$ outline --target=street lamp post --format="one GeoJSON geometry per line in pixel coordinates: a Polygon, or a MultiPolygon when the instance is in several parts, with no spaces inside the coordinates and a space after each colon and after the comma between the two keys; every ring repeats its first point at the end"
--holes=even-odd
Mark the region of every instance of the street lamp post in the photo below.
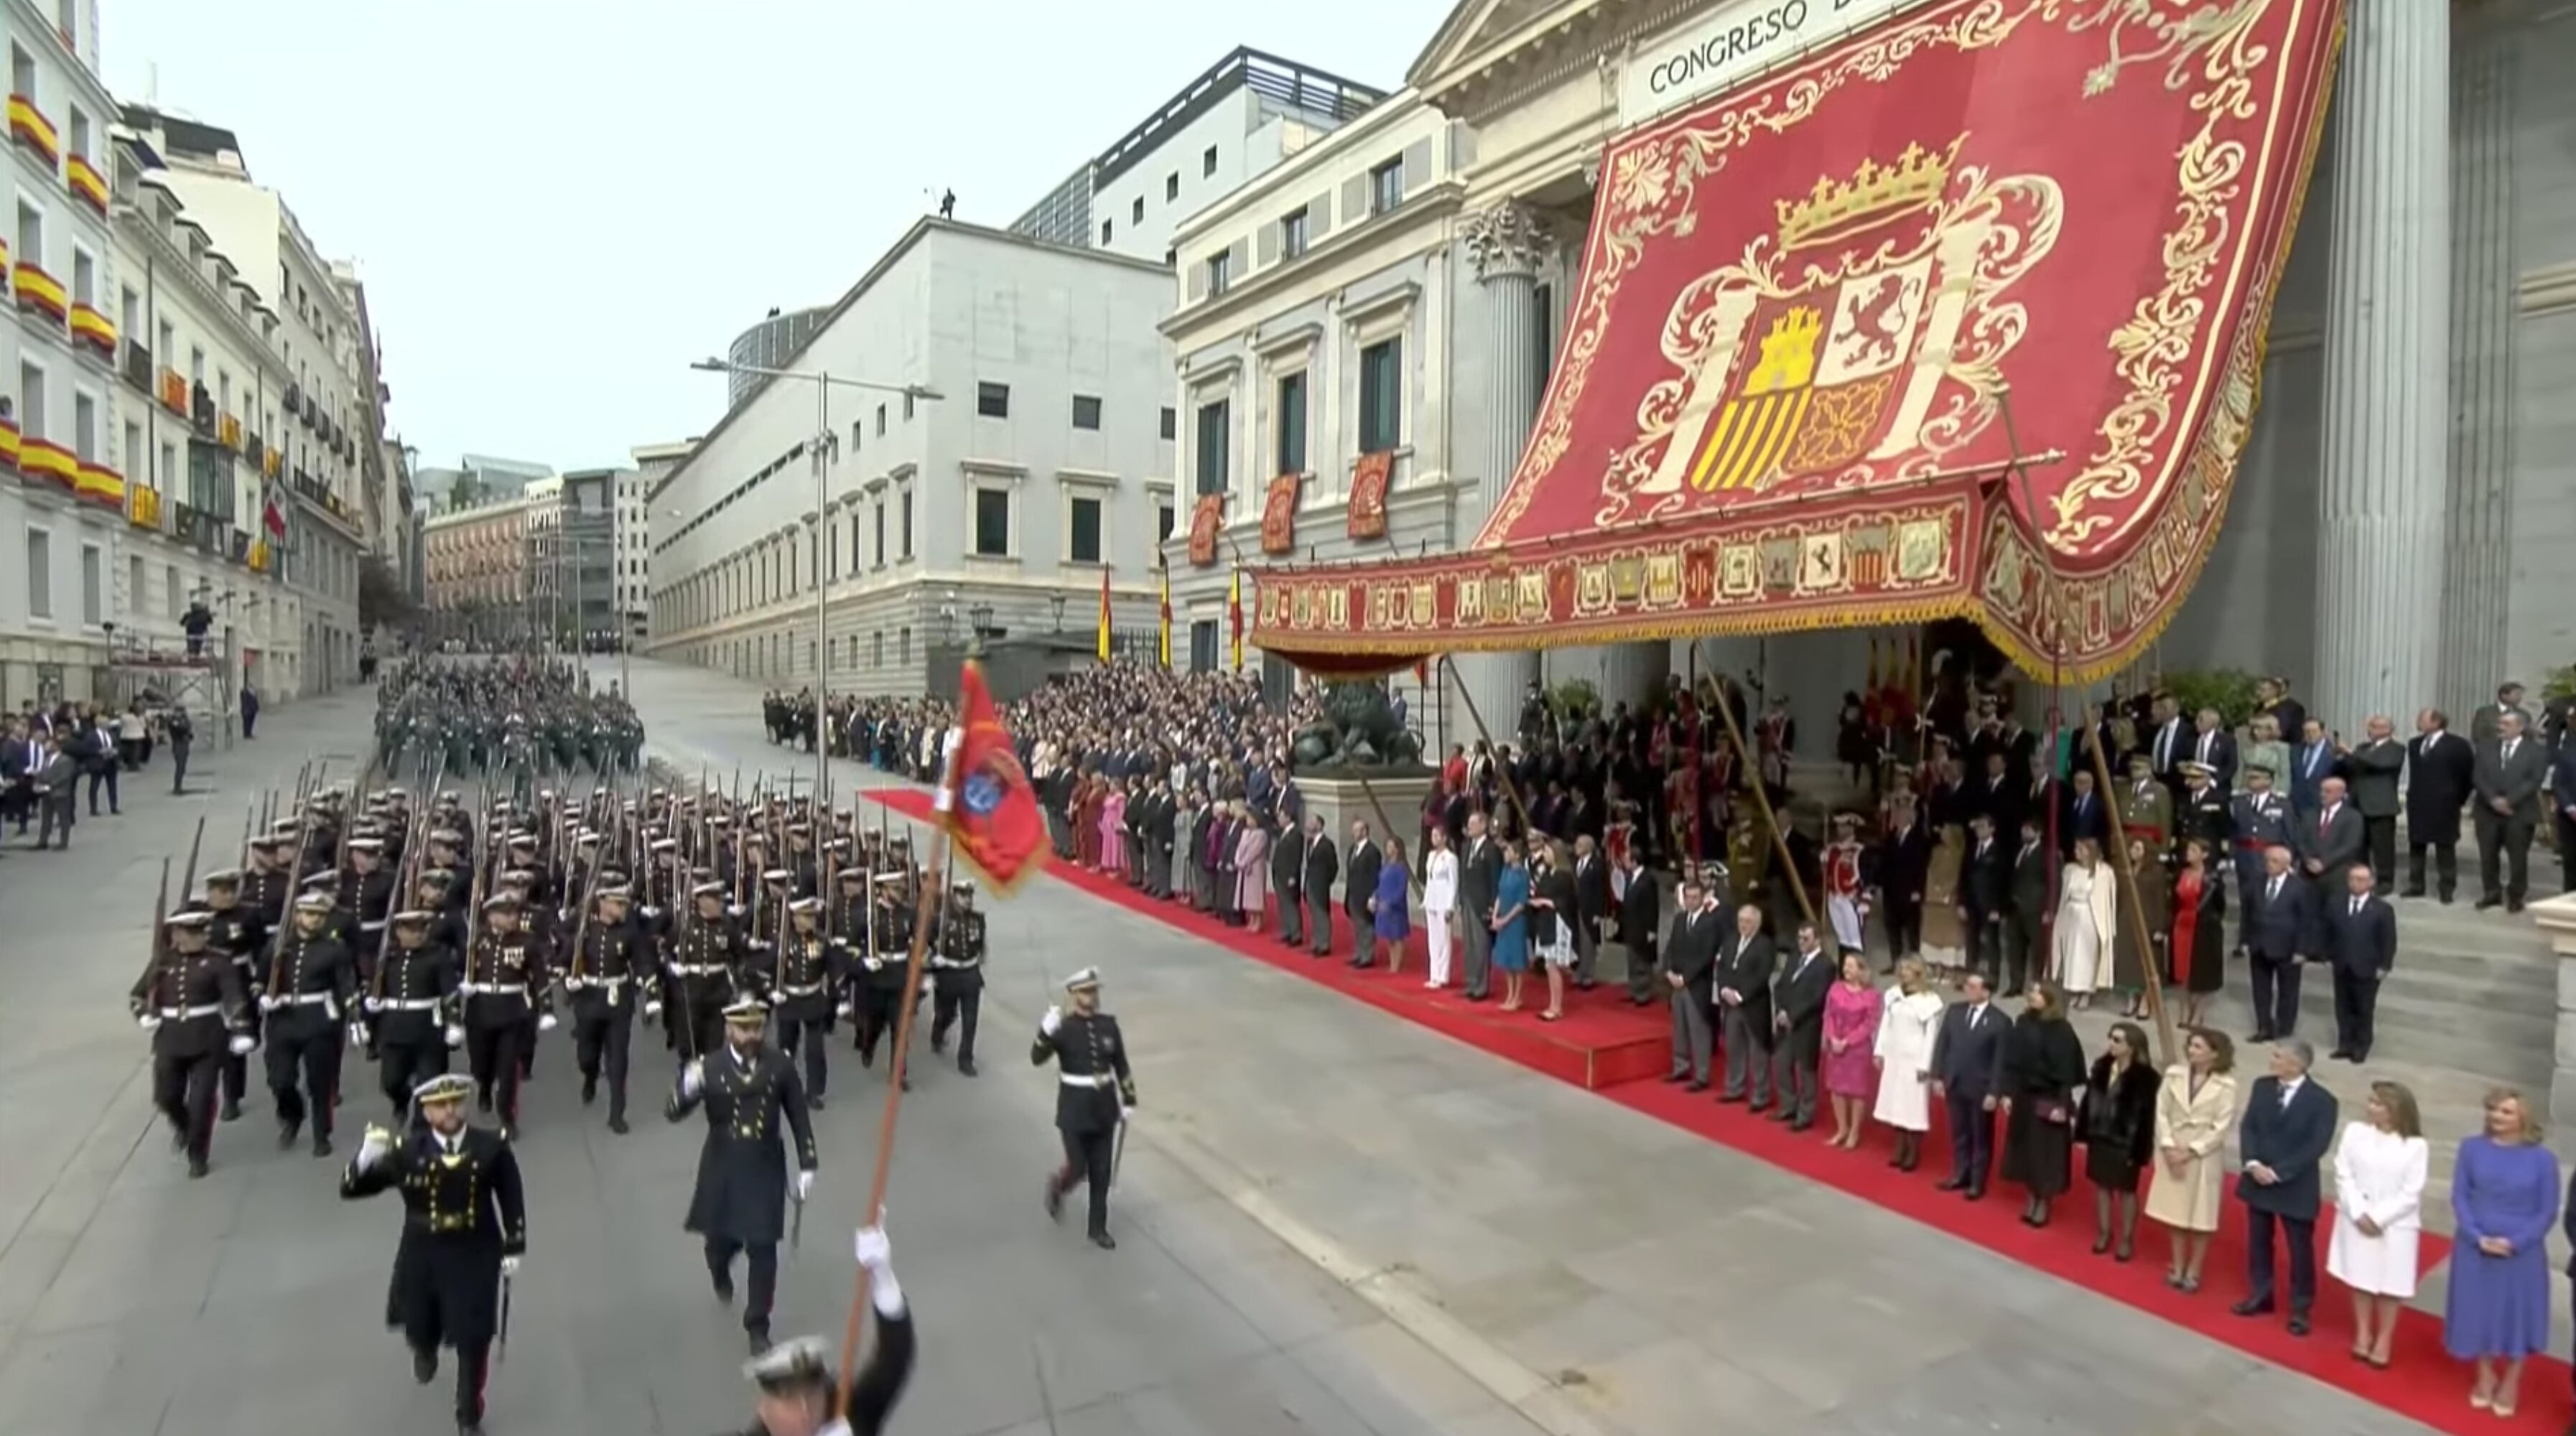
{"type": "Polygon", "coordinates": [[[1049,601],[1052,612],[1053,630],[1058,633],[1062,633],[1062,620],[1068,597],[1060,591],[1049,595],[1049,601]]]}
{"type": "Polygon", "coordinates": [[[771,368],[710,357],[693,363],[691,368],[706,372],[801,380],[816,386],[818,428],[812,444],[815,508],[809,520],[812,538],[812,571],[815,583],[816,803],[823,804],[831,749],[827,738],[831,645],[828,630],[828,580],[825,569],[826,517],[829,509],[828,470],[839,449],[829,414],[829,394],[834,386],[904,395],[908,399],[940,400],[943,396],[934,389],[918,384],[893,385],[815,371],[771,368]]]}

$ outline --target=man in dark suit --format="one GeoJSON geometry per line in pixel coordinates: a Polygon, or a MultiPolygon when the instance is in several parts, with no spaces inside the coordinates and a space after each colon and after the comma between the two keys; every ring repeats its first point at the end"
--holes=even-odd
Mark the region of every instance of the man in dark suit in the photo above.
{"type": "Polygon", "coordinates": [[[1611,883],[1608,863],[1598,850],[1595,838],[1583,833],[1574,839],[1573,875],[1577,901],[1574,926],[1574,939],[1576,951],[1575,986],[1581,991],[1597,985],[1597,964],[1601,926],[1611,903],[1611,883]]]}
{"type": "Polygon", "coordinates": [[[2235,738],[2223,727],[2220,714],[2213,708],[2204,708],[2196,715],[2196,728],[2188,761],[2195,761],[2212,770],[2216,786],[2221,793],[2232,791],[2238,760],[2235,738]]]}
{"type": "Polygon", "coordinates": [[[2178,764],[2194,757],[2195,736],[2190,723],[2181,714],[2175,700],[2168,694],[2159,694],[2153,700],[2151,710],[2153,729],[2143,755],[2149,759],[2151,775],[2179,791],[2182,775],[2178,764]]]}
{"type": "Polygon", "coordinates": [[[2426,856],[2430,851],[2437,874],[2439,900],[2447,905],[2454,900],[2457,883],[2457,853],[2461,812],[2474,788],[2474,749],[2469,741],[2447,731],[2447,716],[2437,709],[2424,709],[2417,717],[2418,735],[2407,744],[2405,811],[2408,829],[2408,876],[2403,897],[2426,896],[2426,856]]]}
{"type": "Polygon", "coordinates": [[[1374,900],[1381,863],[1380,852],[1366,821],[1354,820],[1351,826],[1352,839],[1346,861],[1343,907],[1353,929],[1355,953],[1349,966],[1365,969],[1375,957],[1376,937],[1370,904],[1374,900]]]}
{"type": "Polygon", "coordinates": [[[1303,841],[1300,890],[1306,912],[1306,938],[1310,955],[1319,958],[1330,952],[1332,887],[1339,874],[1339,853],[1325,826],[1321,813],[1308,817],[1303,841]]]}
{"type": "Polygon", "coordinates": [[[1470,1001],[1486,1001],[1490,993],[1492,926],[1502,867],[1500,845],[1488,834],[1486,814],[1470,813],[1466,826],[1465,851],[1461,858],[1459,888],[1464,956],[1464,997],[1470,1001]]]}
{"type": "Polygon", "coordinates": [[[2002,938],[2004,997],[2019,996],[2025,988],[2035,958],[2044,970],[2042,943],[2049,919],[2055,862],[2045,843],[2040,815],[2032,812],[2022,819],[2019,845],[2009,867],[2002,938]]]}
{"type": "Polygon", "coordinates": [[[2365,827],[2365,849],[2377,890],[2386,891],[2395,887],[2395,837],[2400,808],[2400,786],[2407,750],[2393,738],[2393,722],[2382,714],[2367,719],[2364,743],[2344,750],[2341,757],[2354,806],[2362,813],[2365,827]]]}
{"type": "Polygon", "coordinates": [[[2321,721],[2310,719],[2304,732],[2285,732],[2283,736],[2292,743],[2290,783],[2292,806],[2297,815],[2311,820],[2322,807],[2322,786],[2326,779],[2343,773],[2336,747],[2321,721]]]}
{"type": "Polygon", "coordinates": [[[1749,1112],[1761,1112],[1771,1105],[1772,999],[1775,953],[1771,940],[1762,930],[1762,909],[1749,903],[1738,908],[1734,929],[1722,936],[1713,974],[1724,1050],[1725,1086],[1720,1098],[1724,1103],[1750,1100],[1749,1112]]]}
{"type": "Polygon", "coordinates": [[[1303,879],[1307,838],[1300,824],[1283,813],[1274,828],[1270,856],[1270,878],[1279,913],[1278,939],[1292,949],[1304,942],[1304,919],[1306,906],[1303,879]]]}
{"type": "Polygon", "coordinates": [[[2313,885],[2292,870],[2292,856],[2286,845],[2264,850],[2264,874],[2245,886],[2240,939],[2249,956],[2249,983],[2255,1018],[2254,1043],[2288,1038],[2296,1028],[2301,987],[2301,961],[2315,948],[2313,885]]]}
{"type": "Polygon", "coordinates": [[[2529,849],[2541,814],[2540,789],[2550,762],[2540,743],[2526,734],[2527,716],[2519,709],[2505,709],[2497,719],[2497,738],[2478,748],[2474,775],[2476,830],[2479,849],[2482,895],[2477,906],[2484,910],[2502,903],[2509,912],[2520,912],[2529,887],[2529,849]]]}
{"type": "Polygon", "coordinates": [[[2320,947],[2331,968],[2338,1044],[2331,1055],[2354,1062],[2366,1061],[2374,1038],[2375,1008],[2380,984],[2392,969],[2397,948],[2397,925],[2394,907],[2377,895],[2369,866],[2357,863],[2347,870],[2347,889],[2323,915],[2320,947]]]}
{"type": "MultiPolygon", "coordinates": [[[[1681,887],[1681,906],[1659,968],[1671,1012],[1672,1067],[1667,1082],[1688,1082],[1688,1091],[1701,1092],[1709,1088],[1712,1047],[1710,1016],[1712,974],[1726,921],[1713,895],[1696,876],[1686,876],[1681,887]]],[[[1623,935],[1627,934],[1633,917],[1624,909],[1621,920],[1623,935]]],[[[1631,896],[1648,881],[1641,875],[1630,883],[1631,896]]],[[[1651,941],[1645,952],[1652,956],[1651,941]]]]}
{"type": "Polygon", "coordinates": [[[2320,1166],[2334,1138],[2338,1105],[2334,1096],[2309,1077],[2314,1049],[2302,1039],[2286,1039],[2272,1048],[2270,1074],[2255,1081],[2245,1104],[2240,1136],[2242,1167],[2236,1193],[2247,1209],[2249,1295],[2231,1309],[2240,1317],[2270,1313],[2275,1307],[2275,1226],[2289,1249],[2289,1333],[2305,1337],[2315,1294],[2315,1223],[2320,1203],[2320,1166]]]}
{"type": "MultiPolygon", "coordinates": [[[[1653,1000],[1657,984],[1654,977],[1659,970],[1658,941],[1662,926],[1662,889],[1655,876],[1642,865],[1641,844],[1631,843],[1622,855],[1621,891],[1617,904],[1617,932],[1626,953],[1627,982],[1631,1003],[1641,1007],[1653,1000]]],[[[1715,943],[1712,939],[1709,956],[1713,960],[1715,943]]],[[[1685,900],[1683,907],[1686,912],[1691,905],[1685,900]]]]}
{"type": "Polygon", "coordinates": [[[1991,817],[1981,810],[1972,817],[1967,850],[1963,856],[1958,881],[1959,913],[1966,947],[1965,962],[1968,969],[1996,975],[2000,969],[2008,856],[1996,841],[1991,817]]]}
{"type": "Polygon", "coordinates": [[[1780,1097],[1775,1119],[1786,1122],[1792,1132],[1803,1132],[1812,1126],[1818,1102],[1825,1001],[1836,978],[1837,960],[1825,953],[1814,924],[1802,922],[1796,930],[1797,951],[1782,966],[1772,982],[1774,1086],[1780,1097]]]}
{"type": "Polygon", "coordinates": [[[2318,812],[2301,820],[2296,828],[2302,870],[2326,891],[2341,891],[2344,869],[2362,860],[2366,831],[2361,813],[2348,801],[2347,786],[2341,777],[2330,777],[2321,785],[2318,812]]]}
{"type": "Polygon", "coordinates": [[[1963,981],[1961,999],[1944,1010],[1929,1063],[1934,1095],[1944,1101],[1952,1155],[1952,1174],[1938,1186],[1942,1191],[1963,1191],[1970,1201],[1982,1199],[1993,1155],[1993,1129],[2005,1033],[2012,1023],[1992,1005],[1986,977],[1971,971],[1963,981]]]}
{"type": "Polygon", "coordinates": [[[2068,782],[2058,836],[2059,858],[2071,857],[2075,842],[2090,837],[2099,845],[2108,841],[2108,808],[2097,788],[2093,770],[2084,766],[2075,770],[2068,782]]]}

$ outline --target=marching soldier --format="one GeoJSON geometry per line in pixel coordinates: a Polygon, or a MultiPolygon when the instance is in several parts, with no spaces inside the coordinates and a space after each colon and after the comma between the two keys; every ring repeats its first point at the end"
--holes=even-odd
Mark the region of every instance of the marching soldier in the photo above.
{"type": "Polygon", "coordinates": [[[477,1110],[488,1113],[498,1110],[502,1139],[515,1140],[521,1075],[520,1055],[531,1019],[530,982],[543,979],[543,958],[522,926],[523,908],[519,898],[505,892],[488,899],[484,906],[485,931],[478,935],[465,963],[459,992],[463,999],[468,1065],[477,1087],[477,1110]]]}
{"type": "Polygon", "coordinates": [[[890,1248],[881,1228],[870,1227],[856,1233],[856,1256],[867,1272],[870,1303],[875,1315],[873,1349],[852,1382],[848,1411],[835,1411],[839,1390],[829,1363],[830,1346],[820,1337],[803,1337],[774,1347],[747,1362],[744,1375],[758,1386],[754,1424],[738,1436],[878,1436],[904,1389],[915,1361],[916,1339],[904,1294],[890,1266],[890,1248]]]}
{"type": "Polygon", "coordinates": [[[399,1117],[413,1091],[424,1080],[447,1073],[449,1049],[463,1041],[462,1029],[452,1029],[445,1019],[457,980],[454,950],[429,942],[432,913],[409,909],[389,920],[393,941],[380,962],[374,992],[361,1004],[373,1020],[382,1089],[399,1117]]]}
{"type": "MultiPolygon", "coordinates": [[[[888,1049],[890,1062],[895,1060],[892,1050],[899,1023],[911,948],[914,913],[900,892],[906,879],[901,873],[884,873],[875,878],[876,902],[869,950],[860,961],[855,983],[859,1003],[856,1041],[863,1067],[871,1067],[881,1042],[888,1049]]],[[[907,1071],[895,1075],[905,1090],[911,1089],[907,1071]]]]}
{"type": "Polygon", "coordinates": [[[333,1118],[344,1039],[343,1016],[353,1011],[358,985],[356,966],[346,945],[330,931],[334,905],[329,895],[318,891],[306,893],[296,901],[291,927],[277,937],[265,991],[258,1003],[267,1014],[265,1064],[279,1127],[279,1149],[291,1149],[310,1111],[313,1156],[331,1155],[333,1118]]]}
{"type": "Polygon", "coordinates": [[[386,868],[386,840],[373,836],[352,837],[349,843],[350,868],[339,877],[335,904],[348,927],[342,935],[361,973],[371,972],[396,895],[396,879],[386,868]]]}
{"type": "Polygon", "coordinates": [[[772,1014],[778,1026],[778,1050],[793,1060],[802,1048],[806,1105],[818,1110],[824,1107],[828,1068],[826,1026],[847,967],[846,951],[818,928],[824,903],[817,897],[799,897],[788,903],[790,930],[775,952],[771,989],[772,1014]]]}
{"type": "Polygon", "coordinates": [[[1066,1157],[1062,1168],[1048,1176],[1044,1203],[1049,1217],[1060,1221],[1064,1196],[1077,1184],[1089,1183],[1088,1236],[1097,1247],[1114,1250],[1116,1244],[1108,1229],[1108,1193],[1115,1174],[1116,1138],[1137,1099],[1127,1052],[1115,1018],[1099,1010],[1100,977],[1096,968],[1084,968],[1064,984],[1074,1006],[1070,1013],[1052,1005],[1044,1015],[1030,1054],[1033,1066],[1055,1061],[1060,1072],[1056,1119],[1066,1157]]]}
{"type": "Polygon", "coordinates": [[[293,876],[285,871],[287,861],[277,837],[260,834],[249,843],[251,865],[242,878],[239,891],[241,903],[271,930],[285,924],[290,903],[295,896],[293,876]]]}
{"type": "Polygon", "coordinates": [[[777,1245],[785,1234],[785,1205],[791,1195],[781,1123],[794,1133],[798,1169],[791,1192],[800,1205],[810,1196],[819,1160],[803,1090],[789,1058],[761,1044],[767,1009],[757,998],[744,997],[723,1008],[726,1040],[722,1050],[690,1059],[682,1068],[666,1108],[668,1120],[679,1123],[703,1104],[708,1127],[685,1229],[702,1237],[707,1268],[718,1299],[730,1303],[735,1293],[731,1267],[737,1253],[747,1256],[749,1284],[743,1322],[754,1352],[766,1347],[777,1276],[777,1245]]]}
{"type": "MultiPolygon", "coordinates": [[[[231,869],[206,874],[204,903],[213,918],[207,928],[209,947],[228,957],[236,970],[245,998],[255,998],[261,990],[256,960],[266,949],[269,932],[256,913],[240,901],[241,874],[231,869]]],[[[247,1063],[244,1054],[226,1054],[221,1062],[222,1121],[231,1122],[241,1117],[240,1103],[247,1090],[247,1063]]],[[[242,1017],[254,1042],[260,1035],[257,1008],[246,1008],[242,1017]]]]}
{"type": "Polygon", "coordinates": [[[237,966],[207,943],[216,915],[199,908],[166,919],[168,949],[133,990],[129,1004],[144,1030],[152,1035],[154,1104],[171,1126],[174,1147],[185,1153],[191,1179],[207,1174],[221,1060],[245,1056],[256,1044],[248,1029],[248,995],[237,966]]]}
{"type": "Polygon", "coordinates": [[[585,1106],[595,1101],[599,1079],[605,1074],[609,1088],[609,1129],[626,1135],[627,1081],[635,1005],[656,977],[647,946],[629,920],[630,893],[623,887],[602,887],[594,897],[594,916],[576,942],[563,980],[573,1010],[576,1063],[582,1077],[582,1100],[585,1106]]]}
{"type": "Polygon", "coordinates": [[[388,1296],[387,1325],[401,1331],[412,1353],[414,1377],[424,1386],[436,1378],[441,1345],[457,1352],[455,1411],[460,1436],[480,1436],[490,1352],[496,1336],[506,1337],[507,1287],[526,1248],[525,1203],[519,1168],[505,1137],[467,1124],[463,1105],[474,1084],[467,1077],[439,1075],[413,1089],[424,1126],[400,1136],[371,1125],[341,1182],[342,1198],[353,1201],[397,1188],[406,1208],[388,1296]]]}
{"type": "Polygon", "coordinates": [[[982,965],[986,950],[986,918],[973,907],[975,884],[967,879],[951,884],[952,905],[938,929],[936,954],[930,962],[935,989],[931,1046],[934,1053],[943,1053],[951,1026],[958,1029],[957,1067],[962,1076],[977,1076],[974,1054],[984,977],[982,965]]]}
{"type": "Polygon", "coordinates": [[[733,995],[733,981],[742,961],[740,937],[725,906],[726,889],[721,882],[698,883],[690,895],[694,908],[671,943],[665,969],[672,979],[668,1000],[679,1011],[665,1020],[667,1042],[684,1060],[715,1052],[722,1042],[722,1011],[733,995]]]}

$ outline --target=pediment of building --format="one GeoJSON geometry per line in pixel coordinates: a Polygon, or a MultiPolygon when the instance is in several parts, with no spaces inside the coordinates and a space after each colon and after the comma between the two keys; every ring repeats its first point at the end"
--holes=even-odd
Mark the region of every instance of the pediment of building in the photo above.
{"type": "Polygon", "coordinates": [[[1561,77],[1619,51],[1630,39],[1705,6],[1710,0],[1460,0],[1408,71],[1407,83],[1452,117],[1473,118],[1508,100],[1534,80],[1561,77]]]}

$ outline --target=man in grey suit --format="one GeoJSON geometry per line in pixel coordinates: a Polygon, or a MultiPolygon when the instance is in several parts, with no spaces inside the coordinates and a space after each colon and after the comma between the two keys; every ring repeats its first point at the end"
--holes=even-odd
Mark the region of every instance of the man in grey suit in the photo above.
{"type": "Polygon", "coordinates": [[[2364,817],[2365,849],[2377,888],[2390,889],[2395,885],[2395,836],[2400,807],[2400,780],[2406,757],[2405,747],[2394,739],[2393,721],[2385,715],[2374,715],[2365,722],[2365,741],[2342,752],[2352,802],[2364,817]]]}
{"type": "Polygon", "coordinates": [[[1489,998],[1492,931],[1502,863],[1499,845],[1488,835],[1486,814],[1474,813],[1468,817],[1465,850],[1460,866],[1459,895],[1462,918],[1465,962],[1464,995],[1468,1001],[1483,1001],[1489,998]]]}
{"type": "Polygon", "coordinates": [[[1710,1085],[1712,1037],[1709,1015],[1713,967],[1724,928],[1724,918],[1712,895],[1696,875],[1686,875],[1681,885],[1681,906],[1665,946],[1660,971],[1670,1004],[1672,1063],[1666,1081],[1687,1084],[1690,1092],[1704,1092],[1710,1085]]]}
{"type": "Polygon", "coordinates": [[[2548,769],[2548,756],[2539,742],[2527,736],[2527,716],[2519,709],[2507,708],[2497,718],[2496,739],[2478,746],[2474,771],[2476,831],[2483,893],[2476,906],[2483,910],[2503,904],[2509,912],[2521,912],[2528,889],[2530,848],[2541,813],[2540,788],[2548,769]]]}
{"type": "Polygon", "coordinates": [[[1712,982],[1719,1006],[1721,1035],[1724,1048],[1725,1084],[1719,1100],[1726,1102],[1750,1101],[1748,1112],[1760,1112],[1771,1106],[1773,1031],[1772,982],[1776,965],[1773,943],[1762,931],[1763,913],[1758,905],[1747,904],[1738,908],[1734,929],[1722,935],[1712,982]]]}
{"type": "Polygon", "coordinates": [[[2345,779],[2329,777],[2320,786],[2319,809],[2313,818],[2303,818],[2297,828],[2301,869],[2326,891],[2339,891],[2344,883],[2343,870],[2362,859],[2367,827],[2359,810],[2349,801],[2345,779]]]}

